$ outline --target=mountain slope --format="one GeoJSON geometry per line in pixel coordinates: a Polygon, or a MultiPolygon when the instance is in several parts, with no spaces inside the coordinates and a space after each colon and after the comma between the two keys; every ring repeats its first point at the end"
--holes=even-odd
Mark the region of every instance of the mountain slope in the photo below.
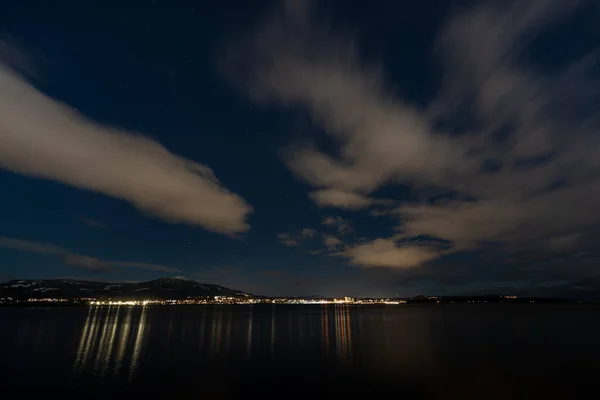
{"type": "Polygon", "coordinates": [[[15,280],[0,284],[0,297],[25,298],[46,298],[50,297],[71,299],[80,298],[108,298],[117,299],[121,298],[134,299],[182,299],[190,297],[225,296],[241,297],[249,295],[243,292],[212,284],[208,284],[181,278],[162,278],[156,280],[138,283],[109,283],[63,279],[39,280],[15,280]]]}

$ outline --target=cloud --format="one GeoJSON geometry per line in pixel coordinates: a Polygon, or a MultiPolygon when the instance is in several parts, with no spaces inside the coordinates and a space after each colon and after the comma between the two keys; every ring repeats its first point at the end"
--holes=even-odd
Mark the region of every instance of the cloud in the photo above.
{"type": "MultiPolygon", "coordinates": [[[[241,197],[227,190],[217,179],[209,167],[173,154],[156,141],[135,133],[107,126],[91,121],[69,107],[43,94],[20,77],[9,67],[6,60],[0,58],[0,167],[24,175],[53,180],[76,187],[89,190],[127,201],[144,212],[171,222],[180,222],[201,226],[208,230],[224,234],[242,233],[250,228],[245,219],[252,209],[241,197]]],[[[0,52],[1,57],[7,52],[0,52]]]]}
{"type": "Polygon", "coordinates": [[[511,248],[533,247],[546,251],[556,238],[587,231],[600,222],[600,214],[593,205],[600,200],[600,172],[598,161],[600,146],[594,136],[600,129],[596,113],[586,113],[585,104],[591,100],[588,86],[600,91],[600,81],[588,74],[599,59],[597,51],[583,56],[562,71],[551,74],[541,72],[538,66],[523,63],[520,56],[538,36],[555,21],[567,19],[583,5],[583,1],[565,2],[547,0],[532,3],[521,2],[489,4],[459,15],[449,22],[439,37],[439,51],[446,63],[447,79],[440,96],[431,106],[434,112],[446,119],[458,112],[456,104],[472,104],[473,118],[479,121],[480,133],[471,140],[472,148],[479,153],[480,166],[491,160],[498,167],[492,171],[482,167],[447,181],[448,186],[473,200],[401,206],[397,211],[404,223],[398,228],[408,236],[427,234],[452,241],[458,249],[475,248],[482,242],[509,243],[511,248]],[[573,108],[579,108],[578,116],[573,118],[573,108]]]}
{"type": "Polygon", "coordinates": [[[279,241],[286,246],[295,247],[300,245],[302,241],[313,239],[318,233],[315,229],[309,228],[304,228],[294,233],[278,233],[276,236],[279,241]]]}
{"type": "MultiPolygon", "coordinates": [[[[338,237],[334,235],[325,233],[320,233],[315,229],[309,228],[305,228],[296,232],[288,233],[280,233],[276,235],[279,242],[288,247],[297,247],[307,243],[315,244],[318,243],[315,239],[319,239],[328,251],[333,251],[339,248],[342,244],[342,240],[338,237]]],[[[343,228],[339,233],[346,231],[350,228],[345,226],[345,222],[342,218],[336,219],[333,218],[324,220],[324,224],[334,227],[343,228]]],[[[314,249],[305,252],[314,255],[321,254],[325,251],[322,249],[314,249]]]]}
{"type": "Polygon", "coordinates": [[[299,236],[303,238],[309,238],[307,239],[314,238],[317,234],[318,232],[314,229],[310,228],[304,228],[299,232],[299,236]]]}
{"type": "Polygon", "coordinates": [[[337,237],[332,235],[327,235],[327,234],[323,236],[323,243],[329,250],[333,250],[335,249],[342,244],[342,240],[337,237]]]}
{"type": "Polygon", "coordinates": [[[401,269],[415,267],[423,264],[439,257],[439,254],[424,247],[412,245],[397,245],[392,239],[377,239],[371,242],[350,247],[333,255],[341,256],[349,259],[350,263],[365,267],[385,267],[401,269]]]}
{"type": "MultiPolygon", "coordinates": [[[[289,247],[297,247],[307,243],[315,244],[318,243],[315,239],[319,239],[328,251],[334,251],[342,244],[342,240],[335,235],[319,232],[315,229],[309,228],[305,228],[296,232],[288,233],[278,233],[276,236],[280,243],[289,247]]],[[[338,219],[331,218],[330,220],[327,219],[323,222],[330,226],[347,229],[344,225],[344,220],[340,218],[338,219]]],[[[306,252],[310,254],[315,255],[323,253],[324,249],[314,249],[306,252]]]]}
{"type": "Polygon", "coordinates": [[[323,219],[322,224],[326,226],[335,226],[337,223],[337,218],[342,218],[340,217],[335,218],[335,217],[328,216],[323,219]]]}
{"type": "Polygon", "coordinates": [[[310,198],[317,204],[322,207],[334,207],[351,210],[355,210],[364,208],[374,204],[381,204],[381,200],[372,199],[357,193],[334,189],[323,189],[325,190],[314,191],[309,194],[310,198]]]}
{"type": "MultiPolygon", "coordinates": [[[[4,33],[0,33],[0,63],[4,63],[14,70],[18,70],[22,74],[34,79],[38,78],[39,74],[34,59],[31,54],[26,53],[20,50],[20,46],[14,38],[9,36],[4,33]]],[[[37,58],[43,58],[36,54],[37,58]]]]}
{"type": "MultiPolygon", "coordinates": [[[[313,143],[292,145],[286,153],[285,161],[296,175],[321,190],[330,190],[335,194],[342,192],[354,193],[371,191],[390,181],[438,178],[439,171],[445,171],[449,174],[456,169],[454,162],[463,158],[469,150],[444,135],[436,135],[431,128],[431,123],[413,107],[396,99],[381,69],[364,65],[352,41],[333,34],[331,29],[319,25],[309,1],[287,7],[273,16],[256,34],[250,44],[245,43],[242,50],[229,57],[229,70],[243,77],[234,81],[243,86],[254,100],[267,104],[304,107],[313,119],[337,144],[337,155],[328,154],[313,143]]],[[[350,203],[365,207],[369,202],[355,201],[350,203]]],[[[321,200],[324,196],[314,195],[315,200],[321,200]]],[[[459,163],[460,169],[464,168],[463,163],[459,163]]]]}
{"type": "MultiPolygon", "coordinates": [[[[284,3],[245,44],[230,52],[228,75],[258,103],[270,106],[303,108],[335,145],[333,152],[314,142],[292,143],[284,154],[285,161],[296,177],[312,185],[309,196],[320,206],[356,209],[373,207],[372,193],[399,184],[411,187],[420,199],[397,199],[400,204],[388,213],[399,221],[395,238],[404,239],[425,236],[447,241],[452,251],[475,250],[491,242],[503,245],[506,251],[547,250],[556,244],[556,239],[579,233],[585,235],[600,223],[600,143],[597,139],[600,121],[593,106],[600,100],[600,80],[591,73],[600,58],[600,49],[592,50],[561,70],[548,71],[523,56],[541,33],[558,20],[566,21],[587,3],[545,0],[536,2],[490,2],[455,13],[441,31],[435,49],[446,75],[438,95],[421,110],[400,98],[381,67],[363,62],[355,42],[319,19],[310,2],[284,3]]],[[[448,253],[446,249],[397,245],[392,238],[382,238],[342,251],[354,264],[398,267],[419,265],[448,253]]]]}
{"type": "Polygon", "coordinates": [[[283,245],[292,247],[299,246],[300,242],[289,233],[278,233],[276,236],[277,238],[283,245]]]}
{"type": "Polygon", "coordinates": [[[5,237],[0,237],[0,247],[22,251],[57,257],[63,261],[65,265],[86,270],[98,272],[122,268],[129,268],[140,269],[159,272],[180,272],[179,269],[161,265],[137,262],[113,261],[102,260],[94,257],[78,254],[51,244],[40,243],[5,237]]]}
{"type": "Polygon", "coordinates": [[[347,219],[340,217],[333,217],[329,216],[323,219],[322,224],[329,227],[334,227],[340,234],[344,234],[351,233],[353,230],[351,224],[347,219]]]}

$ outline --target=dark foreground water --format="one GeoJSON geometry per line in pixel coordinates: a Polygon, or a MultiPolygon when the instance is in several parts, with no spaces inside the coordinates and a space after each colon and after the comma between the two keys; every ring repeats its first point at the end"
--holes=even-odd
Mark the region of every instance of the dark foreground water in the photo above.
{"type": "Polygon", "coordinates": [[[351,307],[331,306],[200,306],[180,307],[0,308],[0,397],[8,399],[44,396],[52,398],[169,398],[217,399],[226,398],[405,398],[444,399],[587,398],[597,392],[598,373],[600,369],[600,308],[589,306],[487,305],[351,307]]]}

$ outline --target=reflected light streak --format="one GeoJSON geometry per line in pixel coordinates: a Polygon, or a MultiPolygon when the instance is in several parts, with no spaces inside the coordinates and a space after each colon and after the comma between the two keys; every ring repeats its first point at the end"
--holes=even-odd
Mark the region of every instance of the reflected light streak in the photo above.
{"type": "Polygon", "coordinates": [[[117,329],[120,325],[119,317],[120,311],[120,307],[117,307],[115,316],[111,332],[105,345],[105,351],[104,362],[103,367],[101,372],[101,376],[105,376],[106,372],[107,372],[112,358],[113,350],[116,344],[116,335],[117,329]]]}
{"type": "Polygon", "coordinates": [[[116,355],[115,364],[115,376],[120,372],[125,355],[129,338],[131,326],[132,312],[132,308],[128,306],[127,311],[124,323],[120,326],[120,339],[116,355]]]}
{"type": "Polygon", "coordinates": [[[74,367],[79,373],[83,372],[85,366],[90,360],[96,340],[96,334],[100,322],[102,310],[100,310],[95,306],[94,309],[91,320],[87,320],[81,336],[80,343],[81,352],[78,355],[74,367]]]}
{"type": "Polygon", "coordinates": [[[129,380],[131,381],[133,377],[138,366],[138,363],[142,348],[145,331],[145,324],[147,309],[146,305],[142,309],[140,318],[137,329],[134,347],[132,358],[130,363],[129,374],[129,380]]]}
{"type": "Polygon", "coordinates": [[[251,352],[252,344],[252,336],[253,324],[253,320],[252,313],[250,313],[248,325],[247,347],[247,357],[249,357],[251,352]]]}
{"type": "Polygon", "coordinates": [[[108,344],[106,340],[106,336],[111,320],[110,318],[112,310],[112,307],[110,307],[107,312],[107,313],[104,317],[102,332],[95,355],[96,355],[94,363],[94,373],[99,371],[101,361],[106,357],[106,355],[108,344]]]}
{"type": "Polygon", "coordinates": [[[321,333],[323,341],[325,354],[329,354],[329,329],[328,314],[328,310],[327,305],[324,305],[322,309],[322,316],[321,320],[322,324],[322,333],[321,333]]]}
{"type": "Polygon", "coordinates": [[[79,371],[81,370],[88,338],[91,332],[91,327],[95,320],[98,309],[97,307],[93,307],[88,309],[88,311],[82,332],[79,343],[75,362],[74,363],[74,370],[79,371]]]}
{"type": "Polygon", "coordinates": [[[218,353],[220,349],[221,340],[222,322],[223,317],[222,312],[218,312],[212,323],[213,327],[211,339],[212,346],[212,354],[218,353]]]}
{"type": "Polygon", "coordinates": [[[272,356],[274,352],[275,338],[275,310],[273,305],[271,312],[271,321],[270,340],[270,353],[272,356]]]}
{"type": "Polygon", "coordinates": [[[224,348],[225,354],[229,352],[231,334],[232,324],[232,314],[228,312],[228,316],[226,324],[227,324],[226,332],[225,349],[224,348]]]}
{"type": "Polygon", "coordinates": [[[352,356],[351,339],[350,309],[346,306],[335,306],[335,322],[336,350],[339,360],[344,363],[348,363],[351,359],[352,356]]]}
{"type": "Polygon", "coordinates": [[[204,347],[205,328],[206,324],[206,311],[204,308],[202,311],[202,318],[200,331],[199,344],[199,348],[201,351],[204,347]]]}
{"type": "Polygon", "coordinates": [[[112,306],[108,308],[100,307],[90,307],[81,334],[75,359],[73,365],[74,372],[81,374],[85,372],[104,377],[113,368],[112,374],[118,375],[126,361],[128,349],[132,347],[131,338],[132,325],[136,329],[135,340],[133,344],[133,353],[129,362],[129,373],[131,377],[137,367],[146,331],[146,315],[147,307],[142,308],[139,319],[136,323],[132,324],[132,315],[134,311],[132,307],[127,307],[126,313],[119,307],[112,306]]]}

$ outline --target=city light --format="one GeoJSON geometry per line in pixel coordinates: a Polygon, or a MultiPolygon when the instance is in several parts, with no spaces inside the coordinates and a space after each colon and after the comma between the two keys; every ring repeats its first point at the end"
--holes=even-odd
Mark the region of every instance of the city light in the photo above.
{"type": "Polygon", "coordinates": [[[32,305],[42,303],[67,304],[78,304],[94,306],[136,306],[159,305],[167,306],[170,305],[252,305],[256,304],[289,305],[325,305],[329,304],[338,305],[394,305],[403,304],[407,302],[406,300],[379,298],[354,298],[348,297],[328,299],[322,298],[291,298],[287,297],[257,298],[247,296],[243,297],[217,296],[211,297],[203,297],[180,299],[122,299],[118,300],[114,299],[78,298],[74,299],[62,298],[32,298],[21,300],[10,298],[0,298],[0,304],[12,304],[27,303],[32,305]]]}
{"type": "Polygon", "coordinates": [[[227,296],[215,296],[211,298],[194,298],[170,300],[159,300],[153,299],[122,301],[106,300],[90,300],[89,304],[95,306],[135,306],[158,305],[219,305],[240,304],[244,305],[263,304],[279,304],[283,305],[287,304],[316,305],[332,304],[349,305],[394,305],[407,303],[405,300],[377,299],[364,299],[347,297],[330,299],[304,299],[280,297],[274,298],[229,297],[227,296]]]}

